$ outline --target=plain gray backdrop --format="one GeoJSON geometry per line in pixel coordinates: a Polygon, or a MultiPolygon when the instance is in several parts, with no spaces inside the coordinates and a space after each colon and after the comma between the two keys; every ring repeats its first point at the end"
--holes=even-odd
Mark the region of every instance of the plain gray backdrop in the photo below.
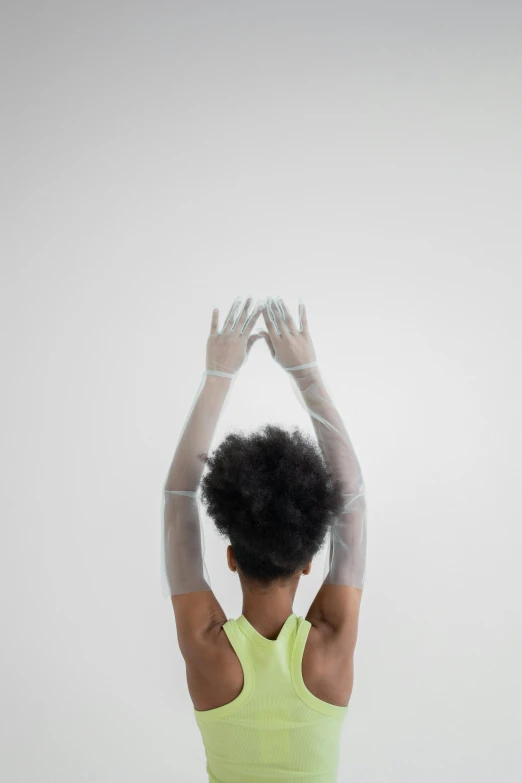
{"type": "MultiPolygon", "coordinates": [[[[2,637],[1,778],[10,783],[204,783],[204,750],[192,713],[170,602],[160,596],[161,489],[183,424],[201,379],[213,306],[224,316],[235,296],[281,294],[294,314],[303,297],[320,365],[359,455],[368,490],[368,563],[355,665],[355,685],[343,733],[339,780],[348,783],[434,783],[460,781],[517,783],[522,775],[520,747],[522,638],[520,620],[521,268],[520,264],[522,13],[516,2],[375,3],[324,2],[20,2],[2,6],[2,412],[2,637]]],[[[233,428],[250,429],[267,421],[313,429],[283,373],[259,341],[236,381],[214,441],[233,428]]],[[[204,517],[206,556],[213,587],[229,617],[241,614],[239,584],[226,567],[225,546],[204,517]]],[[[324,551],[298,590],[294,611],[304,616],[323,575],[324,551]]]]}

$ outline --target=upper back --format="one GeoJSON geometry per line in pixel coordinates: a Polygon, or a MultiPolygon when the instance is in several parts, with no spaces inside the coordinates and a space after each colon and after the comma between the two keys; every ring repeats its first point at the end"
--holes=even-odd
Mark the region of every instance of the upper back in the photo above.
{"type": "Polygon", "coordinates": [[[206,710],[193,710],[204,742],[210,779],[232,783],[255,783],[266,780],[276,781],[305,780],[309,783],[334,783],[337,774],[341,728],[348,707],[330,703],[313,694],[305,684],[303,677],[303,654],[312,623],[292,613],[287,619],[277,639],[270,640],[260,635],[242,614],[237,620],[229,619],[222,627],[239,661],[243,675],[243,686],[239,695],[221,706],[206,710]]]}

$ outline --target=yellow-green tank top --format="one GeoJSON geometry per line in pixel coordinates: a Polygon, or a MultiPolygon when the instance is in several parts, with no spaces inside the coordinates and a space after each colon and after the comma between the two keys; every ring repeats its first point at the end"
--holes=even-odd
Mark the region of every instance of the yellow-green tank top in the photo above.
{"type": "Polygon", "coordinates": [[[305,781],[309,783],[337,783],[341,730],[348,707],[329,704],[315,696],[307,689],[302,676],[302,657],[311,623],[292,613],[287,619],[277,639],[270,640],[260,635],[242,614],[237,620],[229,619],[223,627],[243,667],[244,683],[241,693],[230,703],[210,710],[194,712],[205,748],[209,783],[263,783],[267,781],[305,781]]]}

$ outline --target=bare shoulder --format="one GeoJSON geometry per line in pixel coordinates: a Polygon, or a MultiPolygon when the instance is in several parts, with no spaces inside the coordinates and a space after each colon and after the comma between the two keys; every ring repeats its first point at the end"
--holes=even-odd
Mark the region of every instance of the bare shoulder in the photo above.
{"type": "Polygon", "coordinates": [[[191,654],[185,657],[188,690],[195,710],[210,710],[233,701],[242,691],[244,683],[244,678],[242,666],[221,623],[216,625],[209,630],[192,649],[191,654]]]}
{"type": "Polygon", "coordinates": [[[194,657],[209,646],[208,642],[212,640],[215,630],[226,622],[226,616],[214,593],[209,589],[171,596],[175,618],[177,635],[180,651],[185,659],[194,657]]]}
{"type": "Polygon", "coordinates": [[[358,623],[362,594],[362,590],[348,586],[323,584],[310,608],[306,618],[311,625],[303,653],[302,664],[303,679],[308,689],[317,697],[327,702],[341,706],[347,706],[353,689],[354,679],[354,656],[358,632],[358,623]]]}
{"type": "Polygon", "coordinates": [[[353,688],[354,680],[354,651],[348,646],[325,625],[316,626],[312,624],[308,634],[302,657],[302,676],[307,689],[318,698],[333,705],[342,706],[347,706],[349,702],[353,688]]]}

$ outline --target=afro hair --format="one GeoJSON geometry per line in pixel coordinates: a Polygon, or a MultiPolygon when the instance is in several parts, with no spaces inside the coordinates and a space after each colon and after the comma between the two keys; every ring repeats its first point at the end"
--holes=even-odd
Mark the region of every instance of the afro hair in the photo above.
{"type": "Polygon", "coordinates": [[[340,483],[334,479],[315,440],[295,426],[290,432],[273,424],[266,424],[249,434],[234,432],[227,435],[210,457],[205,453],[197,456],[209,467],[201,481],[201,498],[220,535],[230,541],[239,568],[247,580],[265,586],[275,581],[285,581],[304,568],[324,544],[329,527],[342,510],[344,499],[340,483]]]}

